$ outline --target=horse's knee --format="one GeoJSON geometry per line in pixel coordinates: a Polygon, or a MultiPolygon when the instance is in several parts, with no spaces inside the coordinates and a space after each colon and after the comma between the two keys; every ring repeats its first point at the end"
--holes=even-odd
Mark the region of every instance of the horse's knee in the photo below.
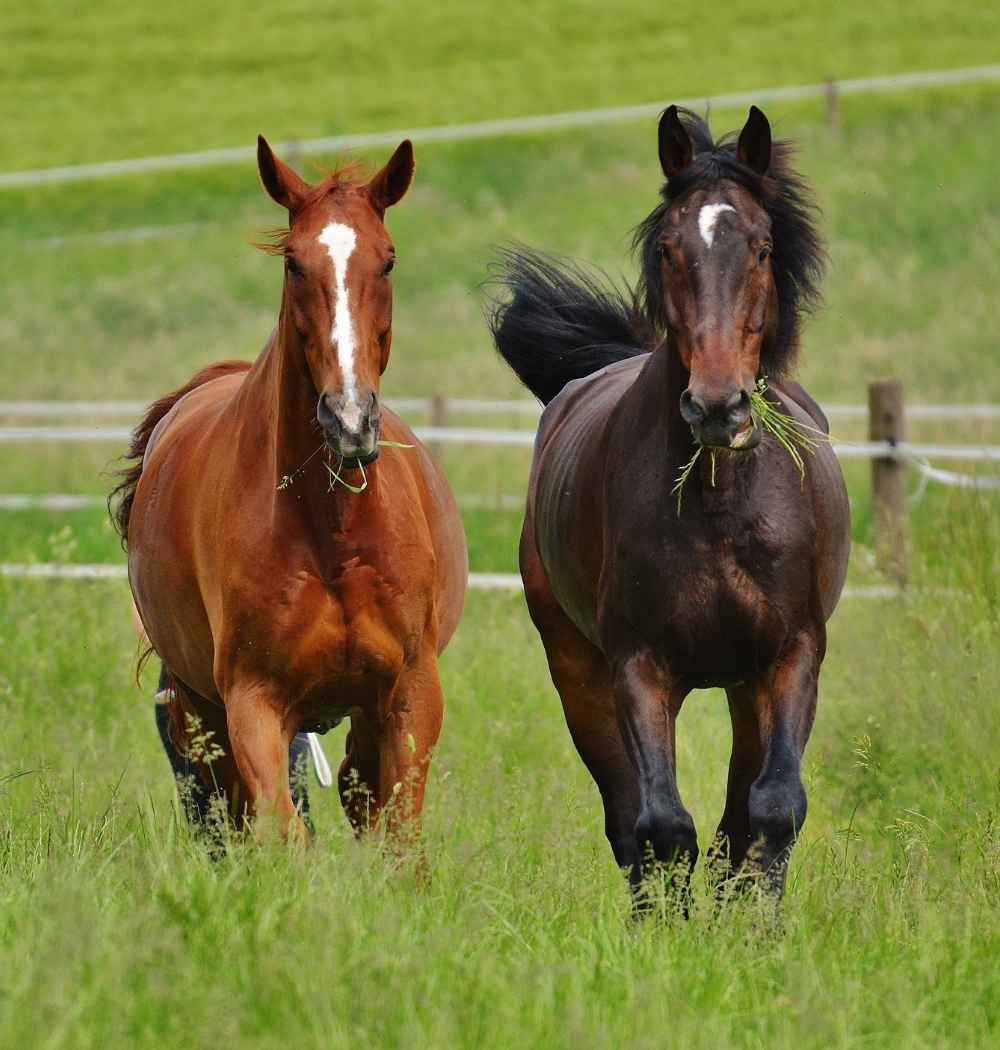
{"type": "Polygon", "coordinates": [[[645,857],[650,849],[656,861],[671,863],[684,861],[693,867],[698,857],[697,836],[692,817],[682,809],[672,810],[649,805],[641,812],[635,827],[635,836],[641,858],[645,857]]]}
{"type": "Polygon", "coordinates": [[[806,820],[807,804],[805,791],[797,775],[793,778],[771,778],[757,783],[751,788],[749,798],[749,815],[752,840],[765,850],[766,860],[773,860],[792,845],[806,820]]]}

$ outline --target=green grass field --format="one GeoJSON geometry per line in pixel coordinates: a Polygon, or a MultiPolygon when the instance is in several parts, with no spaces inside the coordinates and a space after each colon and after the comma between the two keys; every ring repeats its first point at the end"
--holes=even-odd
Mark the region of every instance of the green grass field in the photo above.
{"type": "MultiPolygon", "coordinates": [[[[996,498],[931,486],[911,510],[912,591],[900,601],[845,600],[833,621],[816,728],[805,760],[811,813],[795,855],[780,924],[749,903],[716,910],[699,871],[692,918],[629,923],[627,893],[604,840],[599,798],[572,746],[520,595],[475,593],[442,667],[448,710],[426,805],[427,883],[390,863],[378,841],[355,843],[332,795],[313,789],[318,841],[308,853],[238,844],[213,863],[185,831],[152,721],[150,672],[137,689],[127,590],[122,583],[0,581],[0,1047],[610,1047],[1000,1047],[1000,517],[996,498]]],[[[325,9],[305,1],[266,10],[237,5],[53,5],[2,14],[1,171],[251,143],[259,130],[275,140],[497,117],[994,61],[1000,15],[982,5],[738,4],[684,13],[637,4],[512,3],[494,11],[455,1],[418,11],[389,2],[325,9]]],[[[799,140],[801,168],[818,190],[831,257],[824,309],[807,329],[801,378],[823,401],[862,402],[870,378],[900,375],[912,401],[1000,401],[993,290],[1000,281],[1000,187],[994,175],[1000,88],[988,85],[843,99],[841,134],[830,133],[818,102],[764,107],[780,133],[799,140]]],[[[0,398],[154,398],[211,359],[257,353],[275,320],[281,267],[248,244],[280,220],[249,164],[0,192],[0,398]]],[[[415,189],[388,219],[398,251],[394,351],[384,389],[391,395],[521,396],[490,350],[480,311],[493,246],[513,238],[587,259],[630,280],[629,230],[654,205],[659,179],[652,122],[418,147],[415,189]]],[[[463,510],[473,570],[513,572],[520,514],[499,504],[524,493],[526,450],[447,447],[443,460],[457,494],[487,504],[463,510]]],[[[729,728],[721,693],[694,693],[680,719],[680,788],[706,846],[722,807],[729,728]]],[[[116,539],[97,508],[66,514],[0,511],[0,561],[121,561],[116,539]]],[[[115,445],[0,445],[0,493],[102,493],[115,445]]],[[[853,584],[881,582],[872,565],[868,465],[846,465],[854,512],[853,584]]],[[[998,442],[997,428],[961,422],[912,424],[913,439],[998,442]]],[[[737,127],[745,114],[719,109],[715,129],[737,127]]],[[[343,748],[343,727],[325,738],[332,761],[343,748]]],[[[335,158],[312,158],[303,167],[315,175],[335,158]]]]}

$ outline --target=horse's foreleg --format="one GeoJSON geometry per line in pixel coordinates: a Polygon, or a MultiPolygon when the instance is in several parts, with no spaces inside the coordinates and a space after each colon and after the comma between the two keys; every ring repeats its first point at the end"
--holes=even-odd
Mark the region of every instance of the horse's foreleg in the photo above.
{"type": "Polygon", "coordinates": [[[615,684],[618,718],[629,757],[638,774],[640,810],[635,829],[636,843],[640,856],[675,867],[674,874],[680,876],[680,889],[684,889],[698,855],[697,839],[693,819],[681,802],[676,780],[675,724],[685,693],[647,652],[632,654],[616,671],[615,684]]]}
{"type": "Polygon", "coordinates": [[[399,840],[416,838],[419,834],[420,818],[431,754],[437,742],[443,719],[443,698],[434,645],[427,645],[421,659],[401,673],[395,687],[377,711],[353,717],[346,756],[340,770],[339,781],[342,803],[355,830],[361,832],[375,826],[383,816],[386,831],[399,840]]]}
{"type": "Polygon", "coordinates": [[[414,839],[419,835],[422,807],[431,756],[439,736],[443,720],[443,694],[438,673],[436,647],[428,644],[421,659],[402,673],[379,728],[379,758],[380,804],[386,811],[386,830],[400,839],[414,839]]]}
{"type": "MultiPolygon", "coordinates": [[[[818,675],[825,650],[825,635],[821,627],[818,631],[803,631],[792,641],[766,675],[734,696],[740,706],[740,718],[756,725],[758,737],[759,770],[745,794],[745,811],[740,811],[740,797],[727,802],[727,813],[731,806],[734,816],[733,833],[738,840],[732,847],[734,861],[743,861],[764,875],[766,887],[777,897],[783,892],[789,854],[806,816],[806,796],[800,773],[801,758],[812,727],[816,707],[818,675]]],[[[750,762],[741,780],[750,774],[750,762]]]]}
{"type": "Polygon", "coordinates": [[[527,543],[522,539],[522,572],[529,611],[544,645],[551,677],[561,699],[567,725],[577,750],[599,789],[605,813],[605,833],[619,867],[627,870],[630,879],[638,877],[640,869],[635,830],[640,808],[639,788],[636,771],[629,759],[618,723],[611,674],[604,654],[585,638],[563,611],[552,594],[539,560],[527,543]]]}
{"type": "Polygon", "coordinates": [[[266,685],[258,684],[231,689],[226,695],[226,709],[229,738],[245,797],[245,803],[250,815],[254,817],[258,835],[264,835],[267,825],[273,823],[282,837],[293,837],[307,842],[310,838],[308,830],[296,810],[289,788],[288,753],[295,728],[284,725],[284,698],[278,696],[266,685]]]}

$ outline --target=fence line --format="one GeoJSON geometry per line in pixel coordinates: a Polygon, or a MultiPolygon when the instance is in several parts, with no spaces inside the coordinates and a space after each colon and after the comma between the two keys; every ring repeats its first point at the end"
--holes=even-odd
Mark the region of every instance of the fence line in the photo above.
{"type": "MultiPolygon", "coordinates": [[[[92,494],[46,493],[42,494],[0,494],[0,510],[27,510],[70,511],[95,507],[107,507],[107,496],[92,494]]],[[[459,507],[470,509],[505,510],[524,510],[525,496],[508,493],[498,493],[491,495],[470,493],[455,495],[459,507]]]]}
{"type": "MultiPolygon", "coordinates": [[[[870,442],[833,442],[832,446],[838,457],[846,459],[856,458],[919,459],[937,459],[984,462],[1000,462],[1000,445],[945,444],[870,442]]],[[[0,428],[0,443],[65,442],[126,442],[132,433],[129,427],[12,426],[0,428]]],[[[492,445],[530,447],[534,445],[535,431],[511,429],[449,426],[445,427],[414,427],[414,433],[423,441],[435,444],[492,445]]]]}
{"type": "MultiPolygon", "coordinates": [[[[148,400],[68,401],[25,400],[21,401],[0,401],[0,417],[12,418],[135,417],[142,415],[154,398],[148,400]]],[[[449,398],[441,396],[447,412],[461,415],[517,415],[534,420],[540,416],[542,407],[536,400],[523,399],[449,398]]],[[[1000,420],[1000,404],[990,403],[907,404],[907,417],[926,420],[1000,420]]],[[[401,412],[430,412],[434,399],[429,397],[388,398],[386,403],[392,409],[401,412]]],[[[867,405],[834,403],[821,406],[829,418],[867,418],[869,409],[867,405]]]]}
{"type": "MultiPolygon", "coordinates": [[[[51,563],[34,562],[30,563],[0,563],[0,577],[41,580],[67,579],[72,580],[115,580],[127,578],[127,566],[123,564],[101,563],[51,563]]],[[[468,576],[469,589],[476,590],[520,591],[524,588],[520,574],[507,573],[470,572],[468,576]]],[[[893,598],[902,596],[904,592],[898,587],[883,585],[845,586],[843,598],[893,598]]]]}
{"type": "MultiPolygon", "coordinates": [[[[358,134],[349,134],[280,143],[277,149],[305,154],[327,154],[349,149],[395,145],[405,137],[417,142],[457,141],[498,137],[511,134],[573,128],[656,117],[670,102],[691,107],[707,105],[717,108],[826,97],[832,89],[841,95],[929,88],[1000,79],[1000,64],[847,79],[843,80],[660,101],[644,104],[601,108],[438,126],[358,134]]],[[[0,189],[76,181],[122,175],[207,167],[249,161],[255,157],[255,146],[241,146],[112,161],[0,173],[0,189]]]]}

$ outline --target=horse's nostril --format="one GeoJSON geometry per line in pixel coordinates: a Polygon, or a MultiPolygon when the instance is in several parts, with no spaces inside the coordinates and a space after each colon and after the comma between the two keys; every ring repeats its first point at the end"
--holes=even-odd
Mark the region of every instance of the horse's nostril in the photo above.
{"type": "Polygon", "coordinates": [[[316,412],[317,421],[324,430],[330,431],[338,426],[338,419],[333,401],[329,394],[324,393],[319,397],[316,412]]]}
{"type": "Polygon", "coordinates": [[[705,404],[688,389],[683,392],[680,399],[680,409],[682,417],[688,424],[694,424],[702,421],[706,415],[705,404]]]}
{"type": "Polygon", "coordinates": [[[742,423],[749,417],[751,404],[749,395],[746,391],[742,389],[733,393],[726,401],[726,409],[730,419],[735,423],[742,423]]]}

